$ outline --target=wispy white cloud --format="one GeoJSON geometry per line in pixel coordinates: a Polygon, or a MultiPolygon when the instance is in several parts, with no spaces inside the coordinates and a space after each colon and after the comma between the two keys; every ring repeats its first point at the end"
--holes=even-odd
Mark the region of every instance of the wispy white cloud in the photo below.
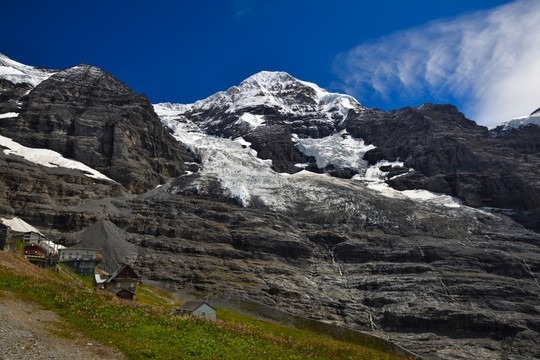
{"type": "Polygon", "coordinates": [[[503,121],[532,112],[540,106],[540,0],[519,0],[490,10],[477,12],[452,19],[439,20],[420,27],[398,32],[369,43],[364,43],[337,58],[336,68],[346,91],[358,97],[360,101],[376,96],[388,101],[399,98],[413,102],[425,99],[441,102],[455,102],[467,116],[486,126],[494,126],[503,121]]]}

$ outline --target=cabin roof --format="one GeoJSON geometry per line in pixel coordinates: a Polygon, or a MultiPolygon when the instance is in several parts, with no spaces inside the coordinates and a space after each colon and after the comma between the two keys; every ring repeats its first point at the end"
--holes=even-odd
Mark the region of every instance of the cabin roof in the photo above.
{"type": "Polygon", "coordinates": [[[38,229],[27,223],[23,220],[17,217],[13,217],[15,218],[9,219],[1,218],[1,222],[6,226],[10,228],[12,231],[20,233],[27,233],[31,232],[36,233],[42,236],[44,235],[38,230],[38,229]]]}
{"type": "Polygon", "coordinates": [[[177,308],[178,310],[185,311],[194,311],[200,307],[205,304],[211,308],[215,310],[215,308],[203,301],[188,301],[186,302],[177,308]]]}
{"type": "Polygon", "coordinates": [[[139,279],[139,277],[135,272],[129,265],[125,264],[126,265],[123,265],[113,272],[111,276],[106,280],[106,282],[110,282],[114,280],[116,280],[116,278],[121,279],[139,279]],[[126,275],[129,277],[120,277],[120,275],[126,275]]]}

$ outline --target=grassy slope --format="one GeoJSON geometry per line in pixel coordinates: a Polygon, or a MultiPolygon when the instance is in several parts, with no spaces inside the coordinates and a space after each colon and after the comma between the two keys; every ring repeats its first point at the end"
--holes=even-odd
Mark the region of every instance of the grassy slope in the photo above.
{"type": "Polygon", "coordinates": [[[92,338],[115,345],[131,359],[330,359],[399,359],[399,357],[356,345],[335,341],[309,333],[250,318],[224,310],[218,310],[218,321],[212,322],[172,315],[170,310],[178,304],[178,300],[165,292],[161,292],[151,287],[144,286],[138,291],[139,301],[150,305],[122,301],[107,292],[91,289],[61,273],[39,269],[18,256],[0,251],[0,290],[10,291],[25,299],[32,300],[56,311],[74,327],[92,338]]]}

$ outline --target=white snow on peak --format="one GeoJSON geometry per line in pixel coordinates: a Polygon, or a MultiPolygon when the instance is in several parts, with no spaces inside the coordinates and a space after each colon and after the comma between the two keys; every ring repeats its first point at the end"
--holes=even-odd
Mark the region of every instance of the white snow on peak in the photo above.
{"type": "Polygon", "coordinates": [[[4,55],[0,54],[0,78],[10,81],[15,84],[20,83],[28,83],[34,87],[41,83],[43,81],[47,79],[55,73],[55,71],[28,66],[10,59],[4,55]]]}
{"type": "Polygon", "coordinates": [[[357,139],[350,136],[345,129],[340,132],[324,138],[316,139],[309,138],[301,139],[293,134],[293,140],[296,144],[297,148],[305,155],[315,157],[318,168],[323,169],[330,165],[337,169],[349,168],[357,171],[361,171],[367,169],[367,163],[363,158],[364,154],[368,151],[376,147],[373,145],[366,145],[362,139],[357,139]]]}
{"type": "Polygon", "coordinates": [[[284,118],[301,116],[325,122],[339,123],[345,120],[350,110],[354,109],[361,111],[365,109],[357,100],[348,95],[328,92],[315,84],[299,80],[284,72],[278,72],[262,71],[242,81],[238,86],[234,86],[225,91],[219,92],[203,100],[198,101],[192,104],[159,104],[167,108],[181,112],[199,113],[213,109],[218,109],[216,117],[208,116],[201,121],[208,123],[219,121],[222,113],[235,113],[239,114],[248,113],[252,116],[260,115],[255,112],[257,108],[271,108],[282,114],[284,118]]]}
{"type": "Polygon", "coordinates": [[[229,111],[235,111],[256,106],[264,105],[276,107],[285,113],[294,113],[299,112],[303,114],[314,111],[325,113],[329,111],[333,108],[339,110],[344,118],[347,116],[349,110],[354,107],[363,108],[354,98],[348,95],[328,92],[315,84],[297,79],[285,72],[278,72],[262,71],[252,76],[241,82],[240,86],[231,88],[227,92],[231,97],[233,101],[233,106],[229,108],[229,111]]]}
{"type": "Polygon", "coordinates": [[[507,130],[511,128],[515,128],[518,129],[523,126],[525,126],[529,124],[540,126],[540,112],[535,112],[531,114],[531,115],[519,117],[502,123],[498,126],[503,126],[503,130],[507,130]]]}
{"type": "Polygon", "coordinates": [[[110,178],[78,161],[65,158],[60,154],[51,150],[26,147],[6,137],[0,135],[0,146],[4,148],[3,152],[7,155],[17,155],[22,157],[26,160],[41,165],[48,167],[58,167],[81,170],[86,176],[91,178],[112,181],[110,178]]]}

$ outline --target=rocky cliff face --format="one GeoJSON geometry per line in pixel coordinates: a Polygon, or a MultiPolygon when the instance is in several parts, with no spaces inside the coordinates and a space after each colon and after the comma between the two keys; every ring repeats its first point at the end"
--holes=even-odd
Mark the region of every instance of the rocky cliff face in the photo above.
{"type": "MultiPolygon", "coordinates": [[[[487,129],[466,118],[452,105],[425,104],[417,108],[408,108],[387,112],[376,109],[367,109],[348,96],[328,93],[312,84],[299,81],[283,73],[262,72],[248,79],[238,86],[191,105],[170,105],[177,114],[198,125],[205,133],[226,137],[242,137],[249,142],[260,158],[272,160],[274,171],[294,173],[299,170],[296,164],[313,160],[300,152],[297,142],[293,141],[293,135],[302,138],[325,138],[334,133],[344,131],[375,146],[363,156],[373,166],[379,162],[400,160],[403,164],[389,173],[387,184],[398,190],[424,189],[457,197],[467,205],[478,208],[503,209],[517,221],[534,230],[540,230],[540,169],[536,165],[540,160],[538,128],[534,123],[520,129],[507,126],[505,131],[493,129],[502,136],[495,136],[487,129]],[[397,177],[396,171],[400,171],[404,175],[397,177]]],[[[312,163],[310,170],[323,171],[339,177],[352,177],[358,169],[327,167],[323,169],[312,163]]]]}
{"type": "Polygon", "coordinates": [[[19,66],[20,77],[4,78],[1,99],[0,134],[28,146],[49,148],[77,159],[109,176],[112,180],[91,178],[82,170],[46,166],[6,151],[0,152],[0,210],[4,215],[16,215],[45,230],[51,224],[53,238],[69,244],[79,241],[95,243],[94,237],[107,238],[109,246],[124,247],[110,258],[115,261],[130,261],[143,277],[168,283],[176,288],[208,296],[233,294],[300,315],[379,334],[431,359],[501,358],[526,359],[540,356],[540,234],[527,229],[502,213],[527,210],[534,219],[536,206],[537,157],[535,127],[494,139],[488,130],[469,121],[452,106],[430,105],[387,112],[363,107],[347,95],[331,94],[282,73],[261,73],[224,92],[192,105],[160,105],[155,107],[167,129],[161,126],[148,101],[103,71],[86,65],[43,75],[19,66]],[[24,74],[46,78],[37,84],[17,82],[24,74]],[[455,198],[418,190],[427,189],[460,197],[465,206],[455,198]],[[478,206],[506,207],[513,210],[486,211],[478,206]],[[183,165],[199,171],[182,174],[183,165]]]}
{"type": "Polygon", "coordinates": [[[374,110],[367,111],[349,123],[346,127],[353,135],[364,138],[368,142],[374,144],[377,148],[367,153],[365,157],[371,163],[386,159],[400,159],[406,167],[415,170],[397,178],[390,179],[388,183],[393,187],[400,190],[415,189],[425,189],[458,197],[467,205],[475,207],[485,207],[512,210],[514,219],[533,229],[538,230],[540,215],[540,183],[536,180],[540,174],[538,166],[533,165],[540,160],[540,153],[538,149],[538,126],[532,126],[515,133],[514,139],[507,137],[494,138],[487,128],[479,126],[467,119],[452,106],[427,104],[416,108],[407,108],[386,113],[374,110]]]}
{"type": "Polygon", "coordinates": [[[0,123],[3,135],[17,140],[22,145],[38,148],[47,148],[58,152],[65,156],[82,162],[121,183],[130,191],[137,193],[143,192],[164,182],[169,178],[184,174],[184,160],[192,161],[193,157],[176,143],[160,123],[148,99],[143,95],[138,94],[108,73],[100,69],[87,65],[80,65],[75,67],[58,71],[40,83],[27,94],[18,98],[23,89],[30,87],[28,83],[8,85],[6,108],[18,114],[18,117],[4,118],[0,123]]]}

